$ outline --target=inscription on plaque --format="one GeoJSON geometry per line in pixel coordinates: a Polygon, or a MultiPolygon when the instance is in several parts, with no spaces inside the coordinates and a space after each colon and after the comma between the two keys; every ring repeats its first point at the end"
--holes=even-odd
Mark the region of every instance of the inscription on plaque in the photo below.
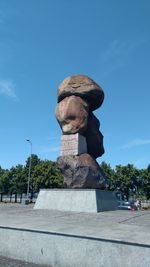
{"type": "Polygon", "coordinates": [[[87,146],[85,137],[77,133],[78,134],[66,135],[62,135],[61,140],[61,156],[70,155],[79,155],[85,153],[87,153],[87,146]]]}

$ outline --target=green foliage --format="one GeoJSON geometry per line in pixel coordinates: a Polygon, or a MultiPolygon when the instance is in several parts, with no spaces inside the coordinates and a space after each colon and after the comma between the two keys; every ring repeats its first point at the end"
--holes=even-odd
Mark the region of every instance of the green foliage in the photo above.
{"type": "Polygon", "coordinates": [[[141,186],[142,190],[145,195],[147,199],[150,199],[150,165],[148,165],[147,169],[144,169],[140,170],[141,182],[141,186]]]}
{"type": "Polygon", "coordinates": [[[100,165],[101,168],[104,173],[108,179],[108,189],[111,190],[115,190],[116,188],[116,186],[114,182],[114,176],[115,172],[114,171],[111,167],[109,163],[108,165],[107,163],[103,161],[100,165]]]}
{"type": "MultiPolygon", "coordinates": [[[[56,162],[45,160],[40,160],[37,155],[32,154],[31,160],[31,164],[30,189],[31,194],[34,192],[38,192],[40,188],[57,188],[62,187],[63,182],[63,178],[57,166],[56,162]]],[[[9,193],[19,193],[19,194],[28,192],[27,191],[27,184],[29,176],[29,166],[30,158],[31,157],[27,158],[25,166],[21,165],[16,165],[18,166],[13,167],[9,170],[5,170],[0,167],[0,193],[8,194],[9,193]]]]}
{"type": "Polygon", "coordinates": [[[10,184],[9,175],[9,171],[7,170],[5,170],[0,167],[0,193],[7,193],[9,192],[10,184]]]}
{"type": "Polygon", "coordinates": [[[115,177],[115,183],[118,189],[119,190],[121,191],[123,195],[125,195],[128,200],[129,197],[130,191],[131,193],[134,188],[136,191],[135,185],[136,187],[137,181],[137,169],[131,164],[129,164],[125,166],[118,165],[115,170],[115,174],[114,179],[115,177]]]}
{"type": "Polygon", "coordinates": [[[9,192],[12,193],[17,193],[22,194],[20,193],[25,193],[27,189],[26,190],[27,186],[27,178],[25,170],[26,169],[22,166],[24,165],[17,165],[16,167],[12,167],[9,171],[9,179],[10,183],[9,192]]]}
{"type": "Polygon", "coordinates": [[[34,171],[33,180],[33,187],[35,191],[39,191],[40,188],[48,188],[57,187],[61,187],[63,182],[62,176],[60,172],[57,167],[56,163],[51,161],[45,160],[46,161],[42,161],[35,167],[34,171]]]}
{"type": "MultiPolygon", "coordinates": [[[[134,165],[130,164],[126,165],[127,166],[117,165],[113,170],[110,165],[105,162],[101,162],[100,166],[102,170],[108,178],[109,187],[108,188],[109,190],[113,190],[121,192],[127,199],[132,196],[137,197],[141,199],[150,199],[150,163],[146,169],[137,169],[134,165]]],[[[61,188],[63,185],[63,178],[61,173],[58,168],[57,163],[49,160],[43,160],[39,159],[37,155],[32,154],[31,161],[30,193],[37,192],[42,188],[61,188]]],[[[9,170],[0,168],[0,192],[5,194],[10,193],[27,193],[27,185],[29,174],[29,168],[30,156],[26,161],[25,166],[19,165],[13,167],[9,170]]]]}
{"type": "MultiPolygon", "coordinates": [[[[40,165],[41,161],[38,157],[37,155],[33,154],[31,156],[31,163],[30,178],[29,184],[30,186],[30,190],[29,190],[32,195],[35,190],[34,189],[33,183],[34,175],[34,174],[36,167],[40,165]]],[[[25,173],[28,180],[29,177],[29,169],[30,161],[30,157],[28,157],[26,161],[25,167],[24,167],[25,169],[25,173]]]]}
{"type": "MultiPolygon", "coordinates": [[[[31,167],[32,165],[31,172],[31,176],[34,171],[34,168],[38,165],[39,165],[41,161],[38,157],[37,155],[33,154],[31,156],[31,167]]],[[[28,157],[26,161],[25,168],[25,170],[28,176],[28,174],[30,161],[30,157],[28,157]]]]}
{"type": "Polygon", "coordinates": [[[107,189],[112,190],[120,191],[123,197],[125,196],[127,199],[132,196],[137,198],[144,199],[150,199],[150,165],[145,169],[140,170],[136,168],[133,164],[129,164],[125,166],[119,165],[118,164],[114,170],[113,170],[110,165],[104,162],[102,162],[100,166],[103,171],[108,178],[109,188],[107,189]]]}

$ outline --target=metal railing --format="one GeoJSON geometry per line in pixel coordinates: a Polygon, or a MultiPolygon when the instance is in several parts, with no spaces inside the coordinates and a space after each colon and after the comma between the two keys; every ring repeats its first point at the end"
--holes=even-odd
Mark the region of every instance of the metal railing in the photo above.
{"type": "MultiPolygon", "coordinates": [[[[22,201],[24,198],[25,200],[27,196],[25,195],[27,194],[6,194],[8,195],[0,193],[0,202],[5,203],[22,203],[22,201]]],[[[33,198],[32,196],[32,200],[30,196],[29,197],[30,201],[33,203],[35,203],[37,198],[37,195],[39,194],[35,194],[33,198]]]]}
{"type": "Polygon", "coordinates": [[[141,204],[141,208],[146,209],[150,208],[150,200],[144,200],[146,201],[142,201],[141,204]]]}

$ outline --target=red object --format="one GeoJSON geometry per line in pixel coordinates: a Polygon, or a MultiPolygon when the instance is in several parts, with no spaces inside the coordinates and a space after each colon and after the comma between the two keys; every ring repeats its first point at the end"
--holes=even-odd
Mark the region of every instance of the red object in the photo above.
{"type": "Polygon", "coordinates": [[[130,209],[132,212],[136,210],[133,208],[130,209]]]}

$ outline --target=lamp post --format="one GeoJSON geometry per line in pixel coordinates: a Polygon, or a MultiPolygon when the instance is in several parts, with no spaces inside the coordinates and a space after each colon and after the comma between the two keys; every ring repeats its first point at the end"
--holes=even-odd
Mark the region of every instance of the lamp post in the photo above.
{"type": "Polygon", "coordinates": [[[29,202],[29,189],[30,185],[31,171],[31,165],[32,151],[32,142],[28,139],[25,141],[29,142],[30,146],[30,153],[29,168],[28,177],[27,192],[27,202],[29,202]]]}

